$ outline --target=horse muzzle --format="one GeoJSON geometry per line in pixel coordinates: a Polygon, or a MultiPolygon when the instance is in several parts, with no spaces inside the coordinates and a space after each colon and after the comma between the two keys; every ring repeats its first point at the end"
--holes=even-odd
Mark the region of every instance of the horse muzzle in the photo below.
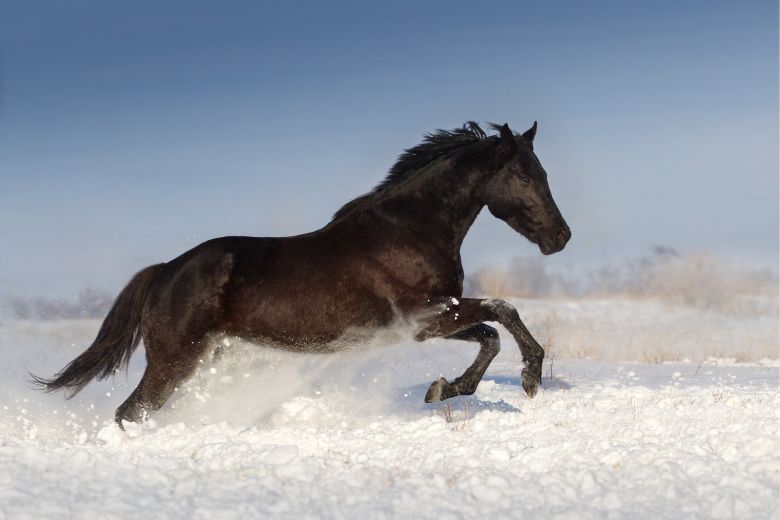
{"type": "Polygon", "coordinates": [[[564,226],[560,228],[548,238],[539,240],[539,247],[542,254],[547,255],[553,254],[563,250],[570,239],[572,234],[568,226],[564,224],[564,226]]]}

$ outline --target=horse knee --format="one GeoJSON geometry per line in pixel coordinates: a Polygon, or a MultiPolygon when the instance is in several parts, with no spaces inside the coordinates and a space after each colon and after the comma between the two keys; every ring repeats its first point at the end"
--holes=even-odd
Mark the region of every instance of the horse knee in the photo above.
{"type": "Polygon", "coordinates": [[[502,299],[497,298],[485,300],[480,305],[490,311],[499,322],[515,322],[520,320],[519,315],[515,307],[502,299]]]}

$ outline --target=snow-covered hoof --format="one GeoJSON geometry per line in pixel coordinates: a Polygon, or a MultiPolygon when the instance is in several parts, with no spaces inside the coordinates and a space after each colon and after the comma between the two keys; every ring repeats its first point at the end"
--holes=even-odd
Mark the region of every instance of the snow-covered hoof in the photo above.
{"type": "Polygon", "coordinates": [[[533,398],[537,394],[541,381],[541,377],[531,373],[528,368],[524,368],[521,373],[521,380],[522,386],[529,398],[533,398]]]}
{"type": "Polygon", "coordinates": [[[425,402],[428,403],[442,401],[458,394],[454,386],[449,383],[445,378],[442,377],[432,383],[427,392],[425,398],[425,402]]]}
{"type": "Polygon", "coordinates": [[[132,402],[125,401],[116,411],[115,416],[115,422],[122,431],[126,431],[123,422],[140,424],[147,418],[147,412],[143,408],[132,402]]]}

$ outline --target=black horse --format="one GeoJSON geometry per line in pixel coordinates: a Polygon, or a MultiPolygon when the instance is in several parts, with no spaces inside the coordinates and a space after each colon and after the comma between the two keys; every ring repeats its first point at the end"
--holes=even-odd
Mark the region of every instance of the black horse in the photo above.
{"type": "Polygon", "coordinates": [[[225,237],[207,241],[169,262],[150,266],[137,273],[118,296],[92,345],[51,380],[35,378],[46,390],[68,389],[73,396],[94,378],[104,379],[124,367],[142,338],[148,364],[139,385],[116,411],[116,421],[142,421],[148,412],[159,409],[204,356],[211,352],[219,336],[239,336],[279,348],[312,352],[330,352],[364,340],[400,319],[413,325],[415,341],[438,337],[478,342],[481,348],[475,362],[452,383],[442,378],[432,383],[425,397],[426,403],[472,393],[499,349],[498,332],[484,322],[498,322],[515,337],[526,365],[520,377],[525,392],[533,398],[540,383],[544,353],[510,304],[498,299],[462,298],[463,276],[460,249],[466,233],[483,207],[534,243],[547,255],[562,250],[572,235],[550,193],[546,173],[532,149],[537,126],[515,135],[507,125],[490,125],[499,134],[488,136],[476,123],[468,122],[463,128],[426,134],[423,142],[402,154],[387,176],[374,190],[345,204],[324,228],[299,236],[275,238],[225,237]]]}

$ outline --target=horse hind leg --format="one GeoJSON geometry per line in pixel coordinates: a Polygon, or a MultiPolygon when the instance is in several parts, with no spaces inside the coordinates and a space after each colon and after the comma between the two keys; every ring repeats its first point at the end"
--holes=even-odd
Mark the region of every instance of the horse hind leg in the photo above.
{"type": "Polygon", "coordinates": [[[115,415],[115,422],[124,431],[123,421],[139,423],[143,422],[148,414],[159,409],[169,398],[173,391],[168,379],[150,366],[147,366],[143,376],[138,385],[128,398],[117,409],[115,415]]]}
{"type": "Polygon", "coordinates": [[[234,258],[229,254],[215,254],[201,259],[196,259],[183,268],[183,272],[178,274],[170,286],[164,289],[149,309],[149,314],[157,317],[144,328],[144,342],[147,356],[147,368],[138,386],[116,412],[115,420],[122,428],[122,421],[142,422],[148,414],[161,408],[180,384],[194,372],[200,360],[206,357],[211,344],[211,334],[218,329],[219,317],[222,309],[223,289],[229,278],[234,258]],[[177,307],[176,302],[185,302],[183,310],[177,307]]]}
{"type": "Polygon", "coordinates": [[[123,429],[123,421],[142,423],[148,415],[160,409],[167,401],[174,392],[195,370],[200,359],[208,352],[208,339],[204,337],[197,341],[187,342],[186,348],[182,345],[167,351],[172,354],[163,358],[150,349],[151,355],[147,354],[147,366],[141,381],[125,402],[116,409],[115,422],[123,429]]]}

